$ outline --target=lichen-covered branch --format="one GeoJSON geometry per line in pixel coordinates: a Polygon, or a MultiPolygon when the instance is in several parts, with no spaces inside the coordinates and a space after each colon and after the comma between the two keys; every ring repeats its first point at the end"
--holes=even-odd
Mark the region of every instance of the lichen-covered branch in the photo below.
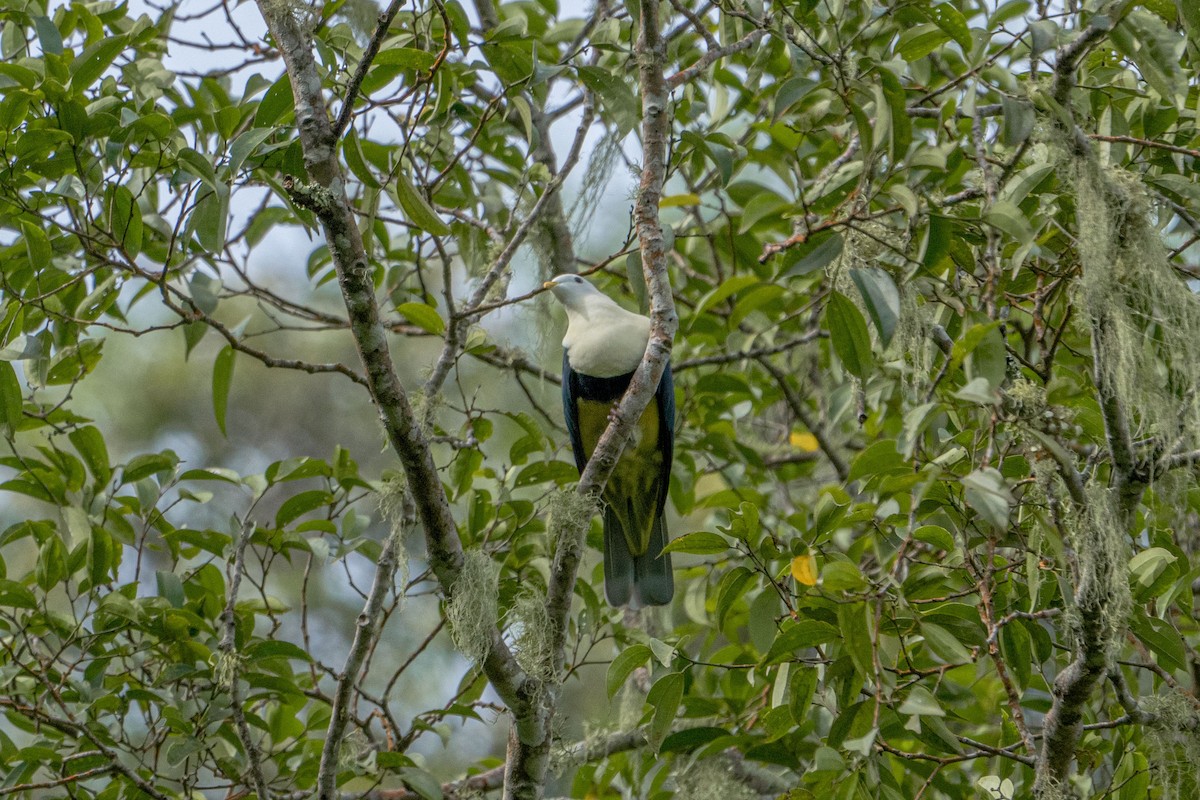
{"type": "MultiPolygon", "coordinates": [[[[648,405],[665,371],[678,323],[667,270],[667,249],[659,217],[659,205],[667,169],[667,143],[670,125],[668,89],[664,75],[665,42],[662,37],[658,0],[643,0],[638,26],[639,32],[635,49],[642,100],[642,170],[634,212],[634,221],[642,256],[643,273],[649,292],[651,329],[646,353],[591,456],[578,484],[577,493],[588,500],[599,497],[637,421],[648,405]]],[[[556,670],[561,667],[569,623],[571,601],[582,548],[569,544],[583,536],[581,529],[564,533],[554,555],[547,600],[556,670]]]]}
{"type": "MultiPolygon", "coordinates": [[[[337,143],[324,100],[310,35],[286,4],[260,0],[259,7],[284,61],[294,93],[297,129],[304,155],[305,166],[314,184],[299,187],[317,213],[337,271],[353,337],[366,370],[369,389],[390,443],[402,465],[424,532],[430,565],[444,593],[451,598],[464,558],[455,522],[428,443],[396,373],[376,300],[370,267],[345,189],[345,180],[337,155],[337,143]]],[[[497,628],[493,628],[483,670],[499,696],[512,711],[519,726],[532,715],[527,678],[497,628]]],[[[326,741],[328,751],[336,753],[340,741],[326,741]]],[[[357,675],[346,673],[340,682],[356,681],[357,675]]]]}
{"type": "MultiPolygon", "coordinates": [[[[1082,731],[1085,709],[1097,685],[1109,670],[1109,651],[1113,630],[1117,601],[1112,591],[1115,586],[1126,587],[1124,574],[1114,575],[1118,565],[1106,563],[1114,554],[1090,551],[1104,549],[1098,545],[1127,531],[1133,511],[1144,488],[1132,446],[1127,411],[1123,406],[1105,365],[1111,363],[1105,351],[1111,340],[1107,330],[1116,322],[1103,308],[1089,308],[1092,318],[1093,377],[1101,409],[1112,470],[1110,485],[1116,490],[1116,503],[1090,496],[1082,503],[1083,489],[1073,466],[1058,454],[1060,467],[1072,496],[1079,527],[1075,596],[1076,607],[1073,656],[1069,665],[1057,675],[1052,686],[1053,703],[1043,722],[1043,739],[1036,770],[1035,796],[1054,796],[1069,777],[1082,731]],[[1116,528],[1117,534],[1104,531],[1106,527],[1116,528]]],[[[1051,93],[1052,100],[1058,104],[1078,158],[1086,162],[1080,169],[1095,169],[1091,144],[1075,122],[1070,106],[1077,64],[1090,47],[1103,38],[1130,3],[1126,0],[1118,0],[1094,15],[1076,39],[1058,48],[1051,93]]],[[[1084,264],[1084,269],[1109,269],[1109,264],[1084,264]]]]}

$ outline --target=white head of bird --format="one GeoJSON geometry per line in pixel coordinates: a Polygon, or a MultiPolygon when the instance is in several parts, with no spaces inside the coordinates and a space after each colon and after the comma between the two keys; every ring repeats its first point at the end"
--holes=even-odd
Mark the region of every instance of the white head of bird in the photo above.
{"type": "Polygon", "coordinates": [[[643,358],[649,338],[650,318],[626,310],[582,277],[572,274],[563,274],[543,284],[566,309],[568,327],[562,343],[573,369],[582,374],[602,378],[613,377],[633,371],[643,358]]]}

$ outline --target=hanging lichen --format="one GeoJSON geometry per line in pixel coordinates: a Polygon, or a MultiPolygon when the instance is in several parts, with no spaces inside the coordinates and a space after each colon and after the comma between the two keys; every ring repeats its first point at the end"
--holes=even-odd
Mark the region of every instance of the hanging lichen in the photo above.
{"type": "Polygon", "coordinates": [[[605,133],[592,150],[579,192],[567,215],[570,220],[577,240],[584,238],[598,215],[594,212],[600,204],[600,196],[614,175],[613,164],[621,153],[622,135],[614,128],[605,133]]]}
{"type": "Polygon", "coordinates": [[[403,537],[415,519],[415,508],[405,480],[402,475],[391,473],[385,477],[379,488],[378,505],[381,514],[389,525],[389,536],[393,539],[397,566],[397,584],[400,588],[399,597],[403,598],[403,588],[408,585],[409,573],[408,556],[403,537]]]}
{"type": "Polygon", "coordinates": [[[557,678],[554,663],[552,628],[545,597],[533,591],[524,591],[517,599],[510,614],[517,624],[517,632],[514,645],[516,659],[527,674],[542,681],[552,682],[557,678]]]}
{"type": "Polygon", "coordinates": [[[571,548],[576,551],[582,549],[588,525],[595,512],[595,503],[589,498],[584,497],[573,491],[559,491],[550,495],[548,502],[548,526],[551,552],[556,552],[561,548],[571,548]]]}
{"type": "Polygon", "coordinates": [[[437,412],[445,401],[443,396],[440,392],[430,398],[423,391],[414,390],[408,395],[414,418],[423,436],[427,438],[433,434],[434,422],[437,412]]]}
{"type": "Polygon", "coordinates": [[[932,382],[937,345],[934,340],[934,324],[933,315],[937,307],[929,303],[917,304],[918,292],[908,284],[899,285],[900,299],[900,313],[892,340],[884,355],[886,359],[901,361],[903,386],[909,401],[916,403],[924,402],[926,394],[932,382]]]}
{"type": "Polygon", "coordinates": [[[466,552],[461,571],[453,586],[450,600],[447,606],[446,615],[454,644],[463,655],[475,662],[481,662],[490,652],[492,639],[498,617],[498,582],[500,565],[479,549],[466,552]]]}
{"type": "Polygon", "coordinates": [[[239,653],[223,650],[219,650],[213,654],[210,660],[214,684],[224,691],[229,691],[240,673],[245,658],[239,653]]]}
{"type": "Polygon", "coordinates": [[[723,756],[698,760],[676,774],[676,797],[692,800],[758,800],[759,794],[737,779],[728,758],[723,756]]]}
{"type": "Polygon", "coordinates": [[[1200,797],[1200,775],[1196,766],[1200,761],[1200,716],[1191,699],[1177,692],[1144,697],[1141,701],[1142,709],[1156,717],[1146,728],[1144,736],[1145,748],[1152,765],[1156,768],[1156,784],[1160,787],[1164,800],[1177,800],[1200,797]]]}
{"type": "Polygon", "coordinates": [[[1076,190],[1079,253],[1082,265],[1081,292],[1091,322],[1098,378],[1103,390],[1115,396],[1127,412],[1134,437],[1151,439],[1163,451],[1195,446],[1200,430],[1200,400],[1195,389],[1200,383],[1200,301],[1172,272],[1160,234],[1151,223],[1151,209],[1139,178],[1124,172],[1102,169],[1094,160],[1086,160],[1077,165],[1076,190]]]}
{"type": "Polygon", "coordinates": [[[1066,616],[1067,629],[1077,641],[1096,642],[1110,660],[1122,643],[1122,637],[1132,604],[1128,580],[1129,547],[1125,521],[1121,517],[1113,491],[1094,486],[1089,491],[1086,511],[1065,514],[1069,537],[1076,561],[1076,573],[1074,601],[1066,616]]]}

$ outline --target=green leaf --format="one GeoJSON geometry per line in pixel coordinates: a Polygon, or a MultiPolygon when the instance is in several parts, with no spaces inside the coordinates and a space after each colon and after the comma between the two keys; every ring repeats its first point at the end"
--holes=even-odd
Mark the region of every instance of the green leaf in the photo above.
{"type": "Polygon", "coordinates": [[[22,219],[21,224],[22,235],[30,264],[39,269],[44,269],[49,266],[53,255],[53,249],[46,232],[42,228],[22,219]]]}
{"type": "Polygon", "coordinates": [[[214,412],[217,424],[223,436],[227,436],[226,425],[226,414],[236,354],[231,346],[226,346],[217,355],[214,361],[212,381],[212,389],[214,412]]]}
{"type": "Polygon", "coordinates": [[[1016,502],[1003,475],[996,468],[984,467],[962,477],[967,503],[984,519],[997,529],[1002,531],[1008,528],[1011,508],[1016,502]]]}
{"type": "Polygon", "coordinates": [[[946,663],[954,664],[959,663],[968,663],[972,660],[970,653],[964,645],[960,643],[956,637],[945,628],[939,625],[923,621],[920,625],[920,630],[931,650],[946,663]]]}
{"type": "MultiPolygon", "coordinates": [[[[1003,341],[998,332],[1000,322],[996,321],[974,325],[966,331],[954,345],[952,349],[951,359],[947,368],[947,374],[953,373],[978,346],[989,336],[995,336],[988,346],[994,349],[998,348],[1003,349],[1003,341]]],[[[983,377],[988,377],[990,383],[993,376],[990,372],[983,377]]],[[[999,386],[999,381],[995,381],[992,386],[999,386]]]]}
{"type": "Polygon", "coordinates": [[[294,98],[289,77],[286,71],[266,92],[260,102],[254,118],[254,127],[268,128],[273,126],[283,118],[285,114],[294,110],[294,98]]]}
{"type": "Polygon", "coordinates": [[[980,376],[973,379],[953,394],[956,398],[982,405],[999,405],[1001,398],[987,378],[980,376]]]}
{"type": "Polygon", "coordinates": [[[809,666],[792,665],[788,681],[788,707],[793,720],[796,725],[801,725],[807,717],[818,683],[817,669],[809,666]]]}
{"type": "Polygon", "coordinates": [[[87,553],[88,575],[93,586],[98,586],[107,582],[114,564],[114,549],[111,535],[101,527],[94,525],[90,528],[87,553]]]}
{"type": "Polygon", "coordinates": [[[880,70],[883,97],[889,109],[891,121],[891,154],[894,162],[902,162],[912,142],[912,122],[908,114],[905,91],[901,83],[891,71],[885,68],[880,70]]]}
{"type": "Polygon", "coordinates": [[[436,61],[436,53],[411,47],[389,47],[379,52],[372,63],[372,68],[379,66],[397,66],[404,69],[423,70],[430,69],[436,61]]]}
{"type": "Polygon", "coordinates": [[[1002,654],[1012,673],[1014,679],[1020,688],[1028,687],[1035,663],[1030,636],[1025,627],[1022,620],[1017,620],[1001,628],[999,639],[1002,654]]]}
{"type": "Polygon", "coordinates": [[[40,47],[44,53],[52,55],[61,55],[63,51],[63,40],[61,34],[52,20],[43,15],[33,16],[34,27],[37,33],[40,47]]]}
{"type": "Polygon", "coordinates": [[[45,384],[55,386],[75,383],[91,372],[99,362],[101,357],[101,350],[104,340],[82,339],[77,344],[62,349],[51,360],[45,378],[45,384]]]}
{"type": "Polygon", "coordinates": [[[835,290],[831,292],[826,308],[826,324],[829,329],[834,350],[847,371],[862,381],[867,377],[873,366],[873,358],[869,334],[866,323],[858,309],[848,298],[835,290]]]}
{"type": "Polygon", "coordinates": [[[1028,244],[1034,239],[1035,233],[1028,219],[1019,207],[1006,200],[998,200],[983,214],[983,221],[988,224],[1007,234],[1021,244],[1028,244]]]}
{"type": "Polygon", "coordinates": [[[959,10],[946,1],[937,5],[928,13],[937,26],[950,35],[961,48],[965,55],[970,55],[972,48],[972,38],[965,18],[959,10]]]}
{"type": "Polygon", "coordinates": [[[899,320],[900,310],[900,299],[898,290],[891,276],[884,270],[874,267],[850,269],[850,274],[863,299],[864,303],[885,347],[890,343],[899,320]]]}
{"type": "Polygon", "coordinates": [[[595,66],[578,66],[577,72],[584,85],[592,92],[598,96],[602,105],[612,116],[616,122],[620,135],[631,131],[637,123],[640,113],[638,102],[624,77],[616,74],[606,68],[595,66]]]}
{"type": "Polygon", "coordinates": [[[107,193],[106,201],[109,230],[114,240],[120,244],[129,256],[136,257],[141,251],[143,235],[143,223],[141,213],[136,200],[128,188],[120,184],[112,184],[107,193]]]}
{"type": "Polygon", "coordinates": [[[779,278],[803,276],[826,267],[839,257],[843,251],[845,242],[840,233],[835,231],[812,237],[805,247],[794,249],[798,259],[781,271],[779,278]]]}
{"type": "Polygon", "coordinates": [[[917,684],[910,689],[906,698],[897,710],[901,714],[921,716],[930,716],[943,717],[947,714],[941,705],[930,691],[917,684]]]}
{"type": "Polygon", "coordinates": [[[704,555],[724,553],[729,550],[730,546],[727,540],[719,534],[711,532],[693,532],[674,539],[663,549],[663,553],[677,552],[704,555]]]}
{"type": "Polygon", "coordinates": [[[9,361],[0,360],[0,422],[3,426],[5,436],[12,436],[17,430],[23,419],[23,395],[15,369],[9,361]]]}
{"type": "Polygon", "coordinates": [[[1021,98],[1015,98],[1005,94],[1000,97],[1003,110],[1002,119],[1001,140],[1006,146],[1014,147],[1025,141],[1033,131],[1036,118],[1036,109],[1032,103],[1021,98]]]}
{"type": "Polygon", "coordinates": [[[443,795],[440,784],[432,774],[416,767],[409,767],[401,770],[401,779],[407,787],[426,800],[443,800],[443,795]]]}
{"type": "Polygon", "coordinates": [[[127,484],[134,483],[157,473],[173,470],[179,460],[169,450],[163,453],[146,454],[135,457],[125,465],[122,475],[121,484],[127,484]]]}
{"type": "Polygon", "coordinates": [[[38,585],[42,590],[47,591],[57,586],[68,574],[66,559],[67,555],[65,546],[58,533],[52,533],[40,546],[36,563],[35,576],[38,585]]]}
{"type": "Polygon", "coordinates": [[[834,626],[822,621],[809,619],[802,619],[793,624],[787,626],[777,634],[769,649],[763,657],[761,664],[767,666],[791,659],[798,650],[838,641],[841,637],[839,630],[834,626]]]}
{"type": "Polygon", "coordinates": [[[69,433],[68,437],[72,444],[79,453],[88,469],[92,474],[98,484],[104,485],[110,480],[112,471],[105,441],[100,431],[95,426],[85,426],[76,428],[69,433]]]}
{"type": "Polygon", "coordinates": [[[1131,581],[1144,587],[1150,587],[1160,575],[1176,560],[1176,556],[1170,551],[1160,547],[1153,547],[1136,554],[1131,560],[1128,567],[1131,581]]]}
{"type": "Polygon", "coordinates": [[[760,279],[753,275],[738,275],[724,281],[715,288],[703,296],[692,315],[697,318],[706,313],[718,304],[723,302],[733,295],[749,287],[760,283],[760,279]]]}
{"type": "Polygon", "coordinates": [[[446,325],[436,308],[428,304],[413,302],[407,302],[399,305],[396,310],[410,322],[428,333],[435,335],[443,335],[446,325]]]}
{"type": "Polygon", "coordinates": [[[182,608],[186,600],[182,582],[179,576],[172,572],[166,571],[156,571],[156,584],[158,596],[166,598],[173,608],[182,608]]]}
{"type": "Polygon", "coordinates": [[[261,640],[248,645],[243,652],[246,659],[251,660],[271,658],[283,658],[293,660],[297,660],[308,663],[312,662],[312,656],[302,648],[290,642],[281,640],[261,640]]]}
{"type": "Polygon", "coordinates": [[[200,244],[207,252],[215,255],[221,253],[225,247],[229,211],[228,207],[229,199],[228,188],[222,185],[215,191],[203,191],[188,221],[189,229],[194,232],[200,244]]]}
{"type": "Polygon", "coordinates": [[[649,741],[656,749],[662,743],[673,724],[682,699],[684,687],[684,677],[682,673],[672,672],[660,677],[651,688],[647,696],[647,701],[655,710],[650,724],[649,741]]]}
{"type": "Polygon", "coordinates": [[[1200,48],[1200,5],[1190,0],[1175,0],[1189,38],[1194,47],[1200,48]]]}
{"type": "Polygon", "coordinates": [[[860,674],[867,675],[873,674],[873,624],[870,606],[866,603],[839,603],[837,610],[838,623],[842,643],[860,674]]]}
{"type": "Polygon", "coordinates": [[[701,727],[687,728],[670,734],[664,739],[660,748],[660,753],[679,752],[690,752],[702,746],[723,738],[730,736],[730,732],[724,728],[702,726],[701,727]]]}
{"type": "Polygon", "coordinates": [[[437,214],[433,208],[421,193],[415,187],[404,172],[400,170],[395,185],[397,199],[408,220],[417,228],[432,235],[443,236],[450,234],[450,228],[437,214]]]}
{"type": "Polygon", "coordinates": [[[1130,628],[1155,656],[1158,663],[1168,670],[1187,670],[1187,657],[1183,642],[1178,631],[1168,622],[1154,617],[1149,617],[1141,609],[1136,609],[1130,616],[1130,628]]]}
{"type": "Polygon", "coordinates": [[[236,471],[223,468],[210,467],[188,470],[180,475],[180,481],[218,481],[236,484],[241,483],[241,478],[236,471]]]}
{"type": "Polygon", "coordinates": [[[606,686],[608,698],[611,700],[624,685],[629,676],[633,671],[647,663],[653,654],[648,645],[636,644],[630,646],[617,655],[609,666],[606,677],[606,686]]]}
{"type": "Polygon", "coordinates": [[[20,583],[6,579],[0,579],[0,607],[36,609],[37,605],[35,597],[31,591],[20,583]]]}
{"type": "Polygon", "coordinates": [[[898,452],[895,440],[885,439],[874,443],[858,454],[851,465],[847,480],[851,481],[888,475],[910,472],[912,468],[908,461],[898,452]]]}
{"type": "Polygon", "coordinates": [[[717,590],[717,624],[719,628],[724,628],[725,619],[736,603],[754,583],[755,573],[743,566],[737,566],[723,576],[717,590]]]}
{"type": "Polygon", "coordinates": [[[956,548],[955,540],[949,531],[943,527],[934,525],[924,525],[913,532],[913,539],[930,545],[937,550],[952,553],[956,548]]]}
{"type": "Polygon", "coordinates": [[[924,57],[950,40],[951,36],[935,24],[923,24],[910,27],[900,34],[895,50],[896,54],[906,61],[911,63],[924,57]]]}
{"type": "Polygon", "coordinates": [[[236,176],[246,159],[268,138],[274,133],[274,128],[264,127],[262,128],[252,128],[240,134],[232,143],[229,150],[229,175],[236,176]]]}
{"type": "Polygon", "coordinates": [[[105,37],[86,48],[71,64],[71,86],[76,91],[81,91],[91,86],[112,63],[127,45],[127,37],[118,35],[105,37]]]}
{"type": "Polygon", "coordinates": [[[867,587],[867,581],[856,565],[848,561],[829,561],[821,570],[821,586],[830,591],[846,591],[850,592],[859,591],[867,587]]]}
{"type": "Polygon", "coordinates": [[[284,527],[297,518],[318,508],[331,504],[335,498],[328,491],[317,489],[302,492],[290,498],[281,505],[276,515],[275,522],[275,527],[284,527]]]}

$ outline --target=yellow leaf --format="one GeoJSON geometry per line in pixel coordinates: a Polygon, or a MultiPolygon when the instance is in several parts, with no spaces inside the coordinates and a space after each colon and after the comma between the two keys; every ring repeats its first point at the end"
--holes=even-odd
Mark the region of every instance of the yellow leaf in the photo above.
{"type": "Polygon", "coordinates": [[[804,554],[793,558],[791,562],[791,573],[794,579],[799,583],[806,586],[815,586],[818,578],[816,560],[812,554],[804,554]]]}
{"type": "Polygon", "coordinates": [[[665,208],[683,206],[691,206],[700,204],[700,197],[693,193],[680,194],[663,197],[660,201],[660,208],[665,208]]]}
{"type": "Polygon", "coordinates": [[[819,444],[817,439],[812,433],[806,432],[792,432],[789,439],[791,445],[805,452],[816,452],[819,448],[819,444]]]}

